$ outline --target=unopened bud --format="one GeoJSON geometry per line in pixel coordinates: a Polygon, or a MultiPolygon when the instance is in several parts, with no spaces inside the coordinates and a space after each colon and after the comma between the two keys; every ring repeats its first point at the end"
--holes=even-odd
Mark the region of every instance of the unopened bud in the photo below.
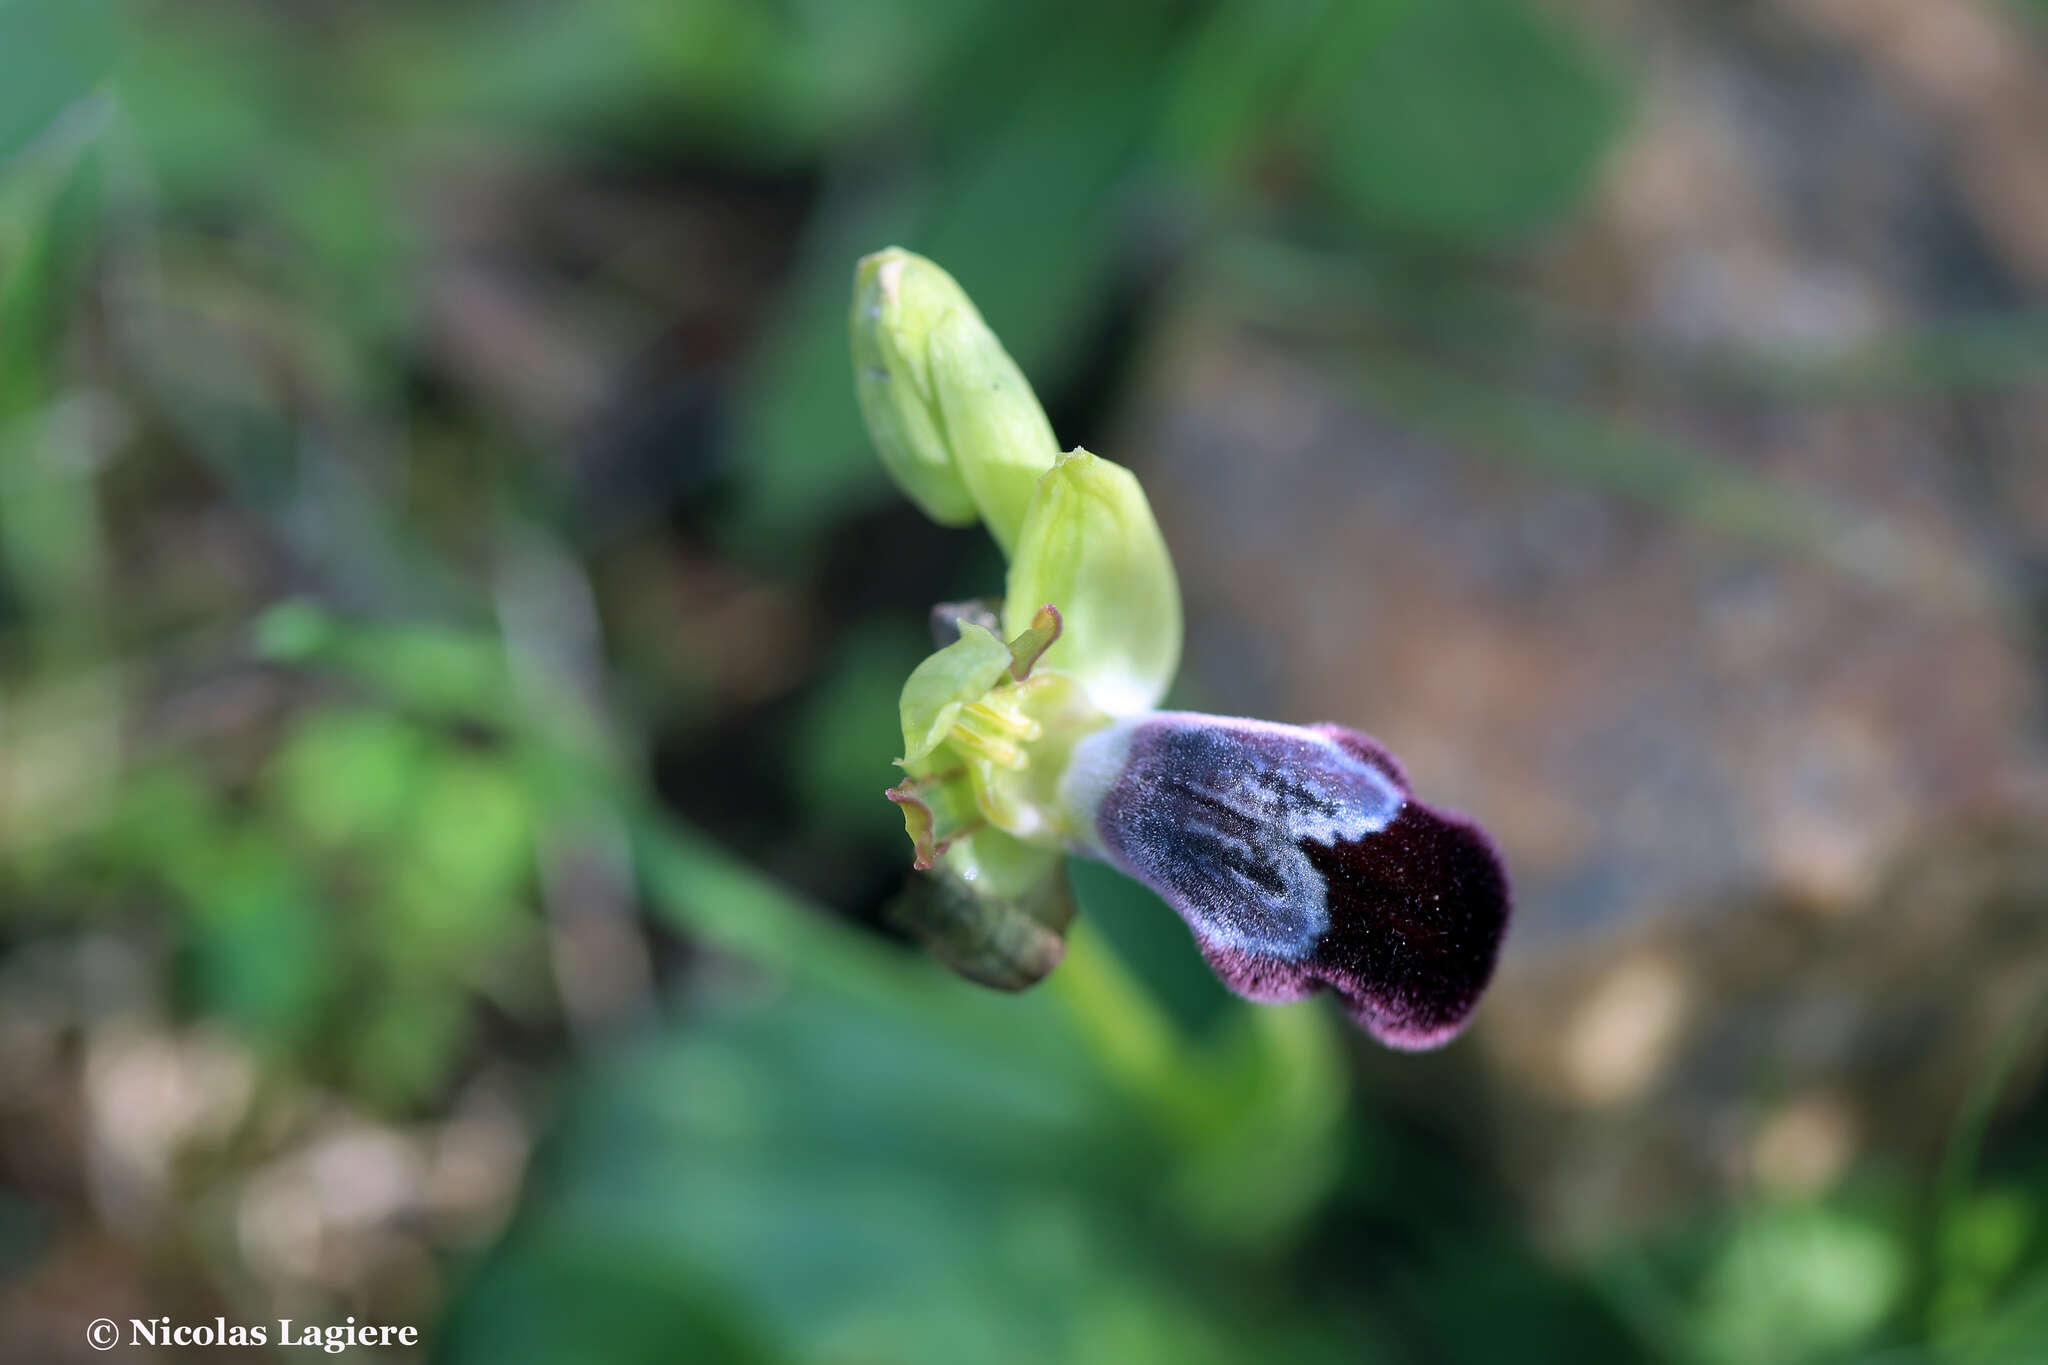
{"type": "Polygon", "coordinates": [[[932,519],[948,526],[983,521],[1006,554],[1014,546],[1037,480],[1059,455],[1051,427],[1029,384],[956,281],[932,262],[898,247],[866,256],[856,268],[851,337],[857,400],[886,468],[903,491],[932,519]]]}

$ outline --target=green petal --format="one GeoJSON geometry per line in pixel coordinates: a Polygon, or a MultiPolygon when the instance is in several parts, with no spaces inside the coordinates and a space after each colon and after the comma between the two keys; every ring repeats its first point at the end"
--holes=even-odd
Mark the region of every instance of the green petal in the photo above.
{"type": "Polygon", "coordinates": [[[962,623],[958,640],[926,658],[910,675],[900,695],[899,708],[905,747],[903,763],[907,766],[924,759],[946,739],[964,706],[980,700],[1011,668],[1013,657],[1009,647],[986,628],[972,623],[962,623]]]}
{"type": "Polygon", "coordinates": [[[1005,635],[1021,635],[1042,603],[1058,606],[1064,631],[1045,653],[1039,667],[1066,672],[1080,680],[1096,704],[1113,715],[1129,715],[1154,707],[1169,688],[1178,663],[1182,636],[1181,602],[1171,558],[1142,489],[1130,471],[1081,449],[1067,454],[1039,480],[1020,532],[1008,577],[1003,626],[1005,635]]]}

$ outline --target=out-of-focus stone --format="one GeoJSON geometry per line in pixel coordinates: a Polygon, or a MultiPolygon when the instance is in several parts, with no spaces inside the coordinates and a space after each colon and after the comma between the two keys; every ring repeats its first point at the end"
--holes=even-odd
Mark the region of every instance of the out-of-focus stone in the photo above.
{"type": "MultiPolygon", "coordinates": [[[[1643,921],[1625,933],[1511,955],[1475,1027],[1476,1055],[1445,1059],[1449,1068],[1479,1067],[1488,1099],[1479,1107],[1442,1103],[1428,1092],[1441,1078],[1381,1067],[1377,1076],[1490,1150],[1538,1214],[1538,1225],[1560,1245],[1593,1246],[1703,1200],[1747,1193],[1810,1194],[1825,1189],[1853,1162],[1874,1153],[1910,1167],[1930,1168],[1948,1141],[1965,1094],[2036,1011],[2048,965],[2048,811],[2036,809],[1996,825],[1953,828],[1900,853],[1881,876],[1879,889],[1851,915],[1816,914],[1812,905],[1783,898],[1730,899],[1643,921]],[[1583,1083],[1588,1016],[1615,1014],[1598,1036],[1628,1063],[1652,1055],[1620,1085],[1589,1096],[1583,1083]],[[1681,991],[1688,1007],[1652,1053],[1625,1049],[1664,991],[1681,991]],[[1673,976],[1649,990],[1646,962],[1673,976]]],[[[2048,1040],[2024,1037],[2005,1095],[2017,1102],[2039,1082],[2048,1040]]]]}
{"type": "MultiPolygon", "coordinates": [[[[1995,91],[2038,79],[2048,52],[2011,13],[1967,0],[1861,6],[1824,0],[1702,10],[1650,0],[1614,0],[1584,10],[1631,72],[1639,108],[1591,206],[1522,263],[1503,314],[1535,325],[1486,337],[1399,313],[1307,322],[1292,336],[1283,309],[1233,316],[1227,287],[1176,312],[1116,450],[1144,477],[1183,574],[1190,646],[1177,701],[1195,708],[1363,728],[1403,755],[1419,795],[1475,814],[1502,842],[1517,891],[1517,923],[1471,1042],[1429,1059],[1369,1057],[1374,1082],[1487,1147],[1556,1246],[1590,1246],[1683,1208],[1754,1191],[1813,1194],[1874,1152],[1931,1165],[1964,1093],[2048,979],[2048,665],[2034,603],[2048,522],[2048,406],[2008,377],[1990,388],[1896,367],[1936,326],[2025,306],[2039,286],[2033,184],[2048,184],[2031,98],[1998,108],[1995,91]],[[1377,359],[1421,365],[1653,438],[1756,494],[1825,509],[1837,541],[1744,533],[1683,488],[1688,471],[1622,470],[1522,450],[1512,424],[1433,423],[1371,381],[1377,359]],[[1946,66],[1902,40],[1900,27],[1932,26],[1962,54],[1946,66]]],[[[2017,1097],[2039,1073],[2038,1040],[2011,1081],[2017,1097]]]]}
{"type": "MultiPolygon", "coordinates": [[[[1181,336],[1160,389],[1175,396],[1140,425],[1147,482],[1181,566],[1190,619],[1183,699],[1205,709],[1360,727],[1404,755],[1419,794],[1478,815],[1503,842],[1518,892],[1518,938],[1609,925],[1706,898],[1762,890],[1845,907],[1858,903],[1902,840],[1964,812],[1999,809],[2045,780],[2041,753],[2024,738],[2036,698],[2025,649],[1994,616],[1875,587],[1792,552],[1768,552],[1659,511],[1437,443],[1335,391],[1326,374],[1273,345],[1212,331],[1181,336]]],[[[1944,456],[1925,423],[1908,413],[1885,425],[1853,412],[1813,412],[1796,421],[1759,420],[1731,461],[1833,486],[1865,514],[1967,562],[1977,556],[1960,514],[1941,500],[1944,456]],[[1836,464],[1833,448],[1856,442],[1869,454],[1854,471],[1836,464]]]]}

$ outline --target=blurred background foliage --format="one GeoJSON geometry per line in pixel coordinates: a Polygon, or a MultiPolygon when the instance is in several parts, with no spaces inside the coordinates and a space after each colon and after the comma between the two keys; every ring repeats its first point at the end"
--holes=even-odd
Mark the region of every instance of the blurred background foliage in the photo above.
{"type": "Polygon", "coordinates": [[[80,1360],[90,1318],[416,1321],[448,1361],[1312,1360],[2009,1361],[2048,1358],[2048,1129],[2037,1093],[2047,972],[2041,689],[2048,684],[2047,32],[2030,4],[1433,0],[781,0],[0,0],[0,1323],[6,1359],[80,1360]],[[978,994],[876,927],[908,859],[888,786],[897,687],[926,648],[923,608],[997,581],[992,548],[922,524],[885,483],[852,405],[843,321],[852,261],[897,241],[955,272],[1047,397],[1058,432],[1139,467],[1190,582],[1189,703],[1372,727],[1501,831],[1524,893],[1494,1020],[1439,1057],[1378,1057],[1318,1006],[1255,1010],[1223,995],[1158,902],[1110,873],[1076,869],[1087,921],[1052,981],[1023,998],[978,994]],[[1728,624],[1760,661],[1731,683],[1685,651],[1728,624]],[[1779,662],[1804,641],[1853,674],[1833,693],[1779,662]],[[1842,730],[1862,767],[1804,761],[1804,736],[1842,730]],[[1696,691],[1732,712],[1638,710],[1644,696],[1696,691]]]}

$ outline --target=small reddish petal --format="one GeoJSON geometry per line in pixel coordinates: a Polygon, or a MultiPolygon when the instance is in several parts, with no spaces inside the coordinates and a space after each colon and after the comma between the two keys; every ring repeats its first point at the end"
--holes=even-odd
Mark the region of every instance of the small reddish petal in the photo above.
{"type": "Polygon", "coordinates": [[[906,830],[914,845],[913,869],[921,871],[932,869],[937,855],[944,850],[934,840],[934,823],[929,805],[918,796],[909,783],[885,790],[885,797],[900,807],[905,818],[906,830]]]}
{"type": "Polygon", "coordinates": [[[1028,628],[1009,642],[1013,660],[1011,674],[1014,681],[1021,682],[1028,677],[1036,663],[1059,637],[1063,629],[1063,620],[1057,608],[1049,603],[1040,607],[1028,628]]]}
{"type": "Polygon", "coordinates": [[[920,871],[929,870],[954,841],[979,829],[985,823],[967,795],[957,788],[957,769],[951,774],[911,778],[885,791],[884,796],[899,807],[914,848],[913,868],[920,871]]]}

